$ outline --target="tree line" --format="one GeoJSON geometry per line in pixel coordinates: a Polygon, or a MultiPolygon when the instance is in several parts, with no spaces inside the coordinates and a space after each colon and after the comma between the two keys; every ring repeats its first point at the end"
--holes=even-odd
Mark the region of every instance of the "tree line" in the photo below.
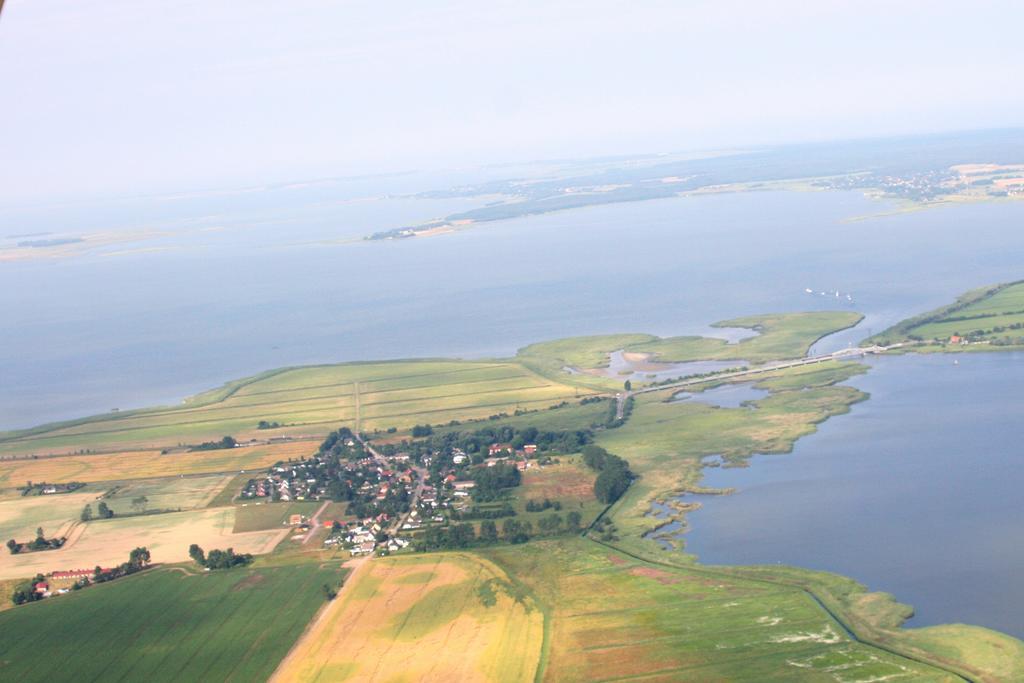
{"type": "Polygon", "coordinates": [[[236,554],[231,547],[225,550],[213,549],[208,554],[197,544],[191,544],[189,548],[189,557],[199,565],[210,570],[228,569],[237,566],[249,565],[253,560],[253,555],[248,553],[236,554]]]}
{"type": "Polygon", "coordinates": [[[189,448],[189,452],[216,450],[229,449],[233,448],[237,446],[237,442],[232,436],[225,436],[218,441],[213,441],[203,442],[197,445],[194,445],[189,448]]]}
{"type": "MultiPolygon", "coordinates": [[[[151,553],[146,547],[137,547],[130,552],[128,561],[113,568],[104,569],[97,565],[91,577],[81,577],[70,588],[76,591],[95,583],[102,583],[126,576],[145,569],[151,562],[151,553]]],[[[48,584],[46,577],[38,573],[33,579],[17,586],[12,593],[12,602],[16,605],[42,600],[45,596],[37,587],[38,584],[48,584]]]]}
{"type": "Polygon", "coordinates": [[[531,522],[508,518],[501,523],[500,529],[494,520],[485,520],[480,523],[479,534],[473,524],[461,523],[446,527],[435,527],[427,529],[414,540],[413,548],[420,552],[441,550],[464,549],[476,546],[491,545],[501,542],[516,544],[523,543],[537,536],[549,536],[564,533],[575,533],[581,530],[582,515],[576,511],[571,511],[563,517],[560,513],[553,513],[540,518],[537,522],[536,532],[531,522]]]}
{"type": "Polygon", "coordinates": [[[12,538],[5,544],[12,555],[27,552],[32,552],[58,549],[64,545],[66,541],[66,537],[52,538],[45,538],[43,529],[40,526],[36,531],[36,537],[31,542],[21,543],[12,538]]]}
{"type": "Polygon", "coordinates": [[[629,468],[629,462],[600,447],[592,444],[585,446],[582,450],[583,461],[590,468],[599,472],[594,484],[594,494],[600,502],[607,504],[614,503],[625,493],[635,476],[629,468]]]}

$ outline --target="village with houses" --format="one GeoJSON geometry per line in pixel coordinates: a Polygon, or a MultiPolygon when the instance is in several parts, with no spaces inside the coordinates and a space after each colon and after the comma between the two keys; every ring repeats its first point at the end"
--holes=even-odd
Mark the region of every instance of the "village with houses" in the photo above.
{"type": "Polygon", "coordinates": [[[383,443],[376,448],[363,438],[344,427],[328,436],[316,454],[298,461],[277,463],[260,476],[249,479],[242,488],[237,500],[269,504],[302,501],[349,503],[342,518],[310,519],[302,515],[291,515],[284,523],[307,534],[325,533],[322,546],[348,550],[353,556],[394,553],[413,548],[415,539],[428,530],[444,528],[465,520],[508,517],[516,514],[507,503],[498,503],[499,492],[519,484],[521,474],[540,465],[543,450],[550,450],[555,441],[549,437],[547,447],[521,439],[503,441],[481,440],[480,435],[454,432],[455,438],[426,438],[383,443]],[[496,472],[506,474],[496,479],[484,475],[496,472]]]}

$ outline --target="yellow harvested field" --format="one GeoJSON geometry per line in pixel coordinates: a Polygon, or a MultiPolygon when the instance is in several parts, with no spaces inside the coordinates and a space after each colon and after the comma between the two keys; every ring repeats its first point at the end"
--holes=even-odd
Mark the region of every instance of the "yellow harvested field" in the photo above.
{"type": "Polygon", "coordinates": [[[323,611],[274,674],[275,683],[298,681],[533,681],[540,658],[543,636],[543,616],[530,597],[517,596],[501,569],[481,558],[459,554],[363,559],[348,579],[339,597],[323,611]]]}
{"type": "Polygon", "coordinates": [[[570,502],[594,500],[594,483],[596,476],[593,471],[586,468],[578,458],[565,458],[560,464],[529,468],[523,473],[520,497],[525,499],[540,500],[547,498],[553,501],[570,502]]]}
{"type": "Polygon", "coordinates": [[[65,482],[74,481],[90,482],[162,477],[263,468],[280,460],[307,457],[316,451],[320,441],[297,441],[266,445],[250,446],[229,449],[188,453],[181,452],[162,455],[159,450],[131,451],[93,455],[75,455],[30,459],[0,460],[0,487],[22,486],[27,481],[65,482]]]}
{"type": "Polygon", "coordinates": [[[130,550],[143,545],[150,550],[154,562],[174,562],[187,561],[189,544],[197,543],[205,549],[233,547],[236,552],[269,553],[289,531],[265,531],[233,534],[235,508],[216,508],[202,510],[101,520],[75,524],[68,541],[62,549],[14,555],[0,553],[0,580],[27,576],[59,570],[112,566],[127,561],[130,550]]]}
{"type": "Polygon", "coordinates": [[[27,542],[33,540],[37,528],[43,528],[46,538],[59,537],[67,532],[79,516],[85,505],[93,502],[98,494],[92,491],[49,496],[22,496],[16,493],[0,497],[0,542],[6,543],[7,539],[15,539],[21,542],[27,542]]]}
{"type": "Polygon", "coordinates": [[[976,164],[965,164],[955,165],[949,168],[954,171],[963,175],[991,174],[1001,172],[1012,172],[1020,170],[1024,172],[1024,166],[1020,165],[1003,165],[987,163],[978,163],[976,164]]]}

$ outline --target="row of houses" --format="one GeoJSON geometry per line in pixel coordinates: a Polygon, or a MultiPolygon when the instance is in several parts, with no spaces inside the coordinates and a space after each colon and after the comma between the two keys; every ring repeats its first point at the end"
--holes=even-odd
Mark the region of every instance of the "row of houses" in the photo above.
{"type": "MultiPolygon", "coordinates": [[[[348,547],[352,555],[365,555],[373,553],[378,546],[377,538],[385,528],[383,524],[388,520],[365,520],[361,522],[347,525],[331,521],[329,525],[334,529],[323,544],[328,547],[335,546],[348,547]]],[[[405,548],[410,544],[409,540],[397,537],[392,537],[383,542],[383,547],[392,552],[405,548]]]]}

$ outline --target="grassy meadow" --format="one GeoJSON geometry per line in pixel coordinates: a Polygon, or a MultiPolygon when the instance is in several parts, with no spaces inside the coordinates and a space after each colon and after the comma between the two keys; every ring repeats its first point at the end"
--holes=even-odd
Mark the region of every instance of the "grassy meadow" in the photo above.
{"type": "Polygon", "coordinates": [[[781,359],[798,358],[804,356],[814,342],[831,333],[854,326],[864,317],[858,312],[833,312],[791,313],[753,316],[717,322],[713,327],[726,328],[743,328],[755,330],[758,334],[730,345],[725,340],[694,336],[672,337],[630,345],[627,350],[653,354],[658,361],[675,362],[702,360],[745,360],[755,363],[781,359]]]}
{"type": "Polygon", "coordinates": [[[621,386],[620,380],[585,372],[609,367],[608,353],[620,350],[640,354],[648,354],[655,362],[685,362],[701,360],[740,360],[756,363],[803,357],[817,340],[834,332],[854,326],[863,318],[862,314],[846,311],[828,311],[775,314],[752,316],[718,322],[712,326],[722,328],[742,328],[754,330],[757,334],[733,344],[719,338],[690,336],[660,338],[649,334],[617,334],[577,337],[538,343],[519,349],[517,359],[528,367],[548,377],[567,377],[564,368],[569,367],[582,371],[571,376],[571,382],[598,390],[618,390],[621,386]]]}
{"type": "Polygon", "coordinates": [[[6,543],[8,539],[15,539],[20,542],[30,541],[35,537],[37,528],[42,527],[47,538],[64,536],[78,520],[84,506],[90,503],[94,504],[97,497],[102,494],[102,490],[88,486],[73,493],[47,496],[21,496],[20,493],[10,492],[0,495],[0,543],[6,543]]]}
{"type": "Polygon", "coordinates": [[[1024,329],[1008,329],[1013,325],[1024,325],[1024,282],[1014,282],[975,289],[963,294],[953,303],[905,320],[869,339],[865,343],[887,344],[900,341],[945,342],[952,336],[973,336],[976,340],[993,341],[1024,337],[1024,329]]]}
{"type": "Polygon", "coordinates": [[[541,376],[514,362],[438,360],[362,363],[294,368],[261,375],[251,380],[232,383],[229,389],[209,393],[176,407],[128,411],[0,434],[0,455],[72,453],[87,449],[144,450],[198,443],[230,435],[241,441],[282,436],[316,438],[342,425],[365,430],[391,427],[406,428],[418,423],[442,424],[454,419],[484,418],[497,413],[546,407],[577,396],[579,389],[541,376]],[[275,429],[256,429],[260,421],[283,425],[275,429]]]}
{"type": "Polygon", "coordinates": [[[188,569],[161,568],[99,586],[0,613],[0,679],[14,681],[91,681],[95,680],[198,681],[265,681],[323,603],[322,584],[339,585],[342,575],[337,567],[308,564],[284,567],[265,566],[197,574],[188,569]]]}
{"type": "Polygon", "coordinates": [[[310,630],[273,678],[274,682],[359,680],[364,681],[424,680],[441,681],[532,681],[540,658],[544,633],[544,618],[529,596],[521,592],[497,566],[468,553],[450,553],[374,559],[362,565],[353,581],[310,630]]]}
{"type": "Polygon", "coordinates": [[[957,679],[940,671],[856,642],[810,596],[800,589],[643,562],[591,541],[575,538],[487,550],[485,555],[518,581],[544,612],[548,630],[539,679],[551,681],[608,681],[632,679],[667,681],[814,681],[839,680],[850,683],[886,680],[952,681],[957,679]]]}
{"type": "Polygon", "coordinates": [[[233,529],[233,533],[243,533],[264,530],[281,530],[286,528],[286,524],[292,514],[301,514],[309,519],[323,503],[312,501],[287,502],[272,503],[268,502],[252,503],[244,503],[235,507],[235,519],[233,529]]]}
{"type": "Polygon", "coordinates": [[[542,467],[531,467],[523,473],[521,485],[515,491],[516,499],[513,506],[517,513],[516,519],[520,521],[530,521],[536,528],[540,518],[547,516],[555,512],[563,516],[573,511],[580,513],[583,527],[589,524],[607,507],[596,499],[593,490],[596,473],[585,466],[579,456],[572,457],[560,457],[558,464],[546,465],[542,467]],[[557,511],[550,509],[538,512],[530,512],[525,509],[528,501],[542,502],[545,498],[562,504],[561,510],[557,511]]]}

